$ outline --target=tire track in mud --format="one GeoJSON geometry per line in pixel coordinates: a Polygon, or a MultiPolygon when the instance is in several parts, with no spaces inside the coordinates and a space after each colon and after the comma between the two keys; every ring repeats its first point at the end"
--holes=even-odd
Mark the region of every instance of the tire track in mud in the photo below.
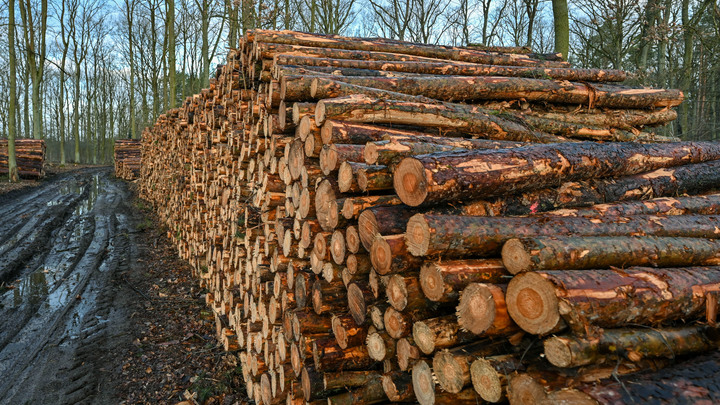
{"type": "Polygon", "coordinates": [[[0,279],[7,285],[0,288],[0,367],[0,403],[108,403],[113,388],[101,386],[107,371],[104,367],[112,362],[105,358],[110,349],[126,338],[128,321],[126,313],[117,304],[118,272],[128,268],[137,252],[133,234],[140,214],[130,205],[131,197],[125,183],[112,177],[110,169],[83,169],[0,203],[0,227],[0,279]]]}

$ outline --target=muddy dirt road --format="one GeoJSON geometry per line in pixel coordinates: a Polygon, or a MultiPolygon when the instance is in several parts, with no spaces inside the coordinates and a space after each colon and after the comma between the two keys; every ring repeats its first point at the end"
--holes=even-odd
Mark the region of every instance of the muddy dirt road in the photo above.
{"type": "Polygon", "coordinates": [[[112,402],[112,387],[103,387],[105,367],[112,363],[104,354],[127,338],[128,321],[122,301],[135,297],[118,296],[117,282],[112,283],[113,277],[118,271],[131,265],[138,252],[133,241],[140,215],[131,205],[131,196],[126,184],[112,176],[110,168],[92,168],[64,174],[35,188],[14,194],[0,195],[0,326],[0,403],[53,403],[112,402]]]}

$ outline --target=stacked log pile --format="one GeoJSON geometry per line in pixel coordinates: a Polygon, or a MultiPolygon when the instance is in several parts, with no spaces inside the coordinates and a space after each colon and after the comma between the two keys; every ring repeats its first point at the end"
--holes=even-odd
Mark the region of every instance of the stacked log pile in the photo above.
{"type": "Polygon", "coordinates": [[[118,139],[115,141],[114,150],[115,172],[116,177],[128,180],[132,180],[138,178],[140,174],[141,158],[141,140],[137,139],[118,139]]]}
{"type": "Polygon", "coordinates": [[[375,403],[382,402],[465,403],[545,400],[562,387],[578,385],[572,395],[592,395],[586,385],[612,376],[668,366],[671,358],[716,349],[715,312],[720,281],[718,238],[720,234],[720,196],[707,193],[719,185],[720,143],[680,143],[652,132],[654,127],[673,120],[683,94],[673,90],[631,88],[616,83],[626,78],[621,71],[573,69],[553,55],[421,45],[397,41],[257,30],[248,32],[205,90],[164,114],[143,135],[140,195],[153,203],[179,250],[208,291],[207,302],[214,310],[218,336],[228,351],[237,351],[249,395],[258,403],[375,403]]]}
{"type": "MultiPolygon", "coordinates": [[[[44,166],[46,153],[45,141],[33,139],[15,139],[16,160],[19,176],[27,178],[32,178],[39,179],[45,176],[44,166]]],[[[0,174],[8,174],[8,140],[0,140],[0,174]]]]}

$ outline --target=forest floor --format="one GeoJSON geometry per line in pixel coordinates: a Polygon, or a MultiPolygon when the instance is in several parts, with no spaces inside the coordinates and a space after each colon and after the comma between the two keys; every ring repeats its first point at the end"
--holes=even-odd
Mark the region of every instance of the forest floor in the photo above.
{"type": "Polygon", "coordinates": [[[0,193],[0,326],[0,403],[71,403],[126,404],[145,403],[228,404],[245,403],[244,387],[236,356],[225,352],[216,344],[214,319],[204,303],[204,293],[192,276],[190,266],[178,258],[162,227],[144,202],[133,196],[132,184],[116,179],[109,167],[87,167],[50,175],[48,179],[0,193]]]}

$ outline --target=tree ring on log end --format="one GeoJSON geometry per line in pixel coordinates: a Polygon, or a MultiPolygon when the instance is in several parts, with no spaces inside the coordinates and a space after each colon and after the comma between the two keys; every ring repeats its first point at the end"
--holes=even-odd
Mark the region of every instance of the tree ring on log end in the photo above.
{"type": "Polygon", "coordinates": [[[358,229],[362,245],[364,246],[366,250],[371,251],[373,245],[379,230],[375,216],[372,211],[366,209],[359,214],[358,219],[358,229]]]}
{"type": "Polygon", "coordinates": [[[508,271],[512,274],[517,274],[523,272],[530,271],[532,268],[531,258],[522,242],[518,239],[510,239],[503,245],[501,254],[502,256],[503,264],[508,271]]]}
{"type": "Polygon", "coordinates": [[[404,278],[399,275],[392,275],[387,283],[386,292],[388,299],[388,301],[395,310],[402,311],[406,308],[408,299],[407,287],[404,278]]]}
{"type": "Polygon", "coordinates": [[[418,321],[413,324],[413,339],[418,348],[425,354],[431,354],[435,349],[435,337],[433,332],[430,328],[426,323],[422,321],[418,321]]]}
{"type": "Polygon", "coordinates": [[[430,301],[437,301],[443,298],[445,285],[442,273],[434,263],[430,263],[422,266],[419,277],[420,284],[424,294],[430,301]]]}
{"type": "Polygon", "coordinates": [[[270,381],[267,373],[263,373],[260,379],[261,395],[262,399],[264,403],[270,404],[273,397],[272,392],[270,381]]]}
{"type": "Polygon", "coordinates": [[[369,142],[365,144],[364,154],[364,158],[366,163],[369,164],[376,164],[378,158],[377,145],[373,142],[369,142]]]}
{"type": "Polygon", "coordinates": [[[488,287],[483,284],[477,283],[472,283],[465,288],[462,292],[457,309],[457,316],[460,326],[469,331],[475,334],[481,334],[492,326],[495,319],[495,303],[492,293],[488,287]]]}
{"type": "MultiPolygon", "coordinates": [[[[306,401],[310,401],[312,392],[311,391],[311,384],[310,377],[306,366],[302,368],[301,379],[301,385],[303,390],[303,394],[306,401]]],[[[267,402],[268,404],[271,402],[267,402]]]]}
{"type": "Polygon", "coordinates": [[[422,405],[431,405],[435,403],[435,384],[432,376],[432,372],[429,366],[425,361],[421,360],[412,368],[412,374],[413,388],[418,402],[422,405]]]}
{"type": "Polygon", "coordinates": [[[552,364],[559,367],[569,367],[573,362],[572,352],[568,346],[565,339],[553,337],[554,338],[549,338],[544,341],[544,350],[547,360],[552,364]]]}
{"type": "Polygon", "coordinates": [[[402,202],[410,206],[419,206],[424,202],[428,194],[428,186],[424,167],[420,161],[414,158],[405,158],[400,163],[394,172],[393,181],[394,188],[402,202]]]}
{"type": "Polygon", "coordinates": [[[459,393],[463,387],[463,371],[455,358],[447,349],[441,352],[436,354],[433,359],[433,368],[439,384],[446,391],[453,393],[459,393]]]}
{"type": "Polygon", "coordinates": [[[331,325],[332,331],[335,337],[339,347],[343,349],[347,348],[347,339],[348,341],[347,332],[342,324],[342,320],[337,316],[333,316],[331,321],[331,325]]]}
{"type": "Polygon", "coordinates": [[[384,238],[377,236],[370,249],[371,255],[371,263],[378,274],[385,275],[389,273],[391,269],[392,253],[389,244],[384,238]]]}
{"type": "Polygon", "coordinates": [[[533,379],[533,378],[525,374],[519,374],[512,377],[508,385],[508,390],[507,394],[509,402],[513,404],[528,405],[534,405],[540,403],[547,397],[544,387],[533,379]]]}
{"type": "Polygon", "coordinates": [[[487,360],[481,358],[474,361],[471,366],[471,378],[475,391],[486,401],[495,403],[500,402],[503,398],[503,387],[498,373],[487,360]]]}
{"type": "Polygon", "coordinates": [[[360,325],[364,323],[365,319],[366,309],[366,304],[364,295],[360,287],[354,283],[350,283],[347,288],[348,307],[351,314],[356,323],[356,324],[360,325]]]}
{"type": "Polygon", "coordinates": [[[377,361],[382,361],[385,359],[387,350],[385,342],[382,338],[379,333],[373,333],[367,336],[366,344],[369,356],[373,359],[377,361]]]}
{"type": "Polygon", "coordinates": [[[325,119],[325,108],[324,101],[320,100],[317,104],[315,108],[315,119],[316,125],[320,126],[324,123],[325,119]]]}
{"type": "Polygon", "coordinates": [[[510,282],[507,289],[506,300],[509,314],[519,327],[529,333],[542,335],[551,332],[560,321],[558,306],[559,301],[555,294],[555,288],[553,284],[538,273],[528,272],[515,276],[510,282]]]}
{"type": "Polygon", "coordinates": [[[405,237],[406,241],[407,249],[413,256],[424,256],[428,250],[430,242],[430,232],[428,223],[423,214],[416,214],[409,219],[407,224],[405,237]]]}

